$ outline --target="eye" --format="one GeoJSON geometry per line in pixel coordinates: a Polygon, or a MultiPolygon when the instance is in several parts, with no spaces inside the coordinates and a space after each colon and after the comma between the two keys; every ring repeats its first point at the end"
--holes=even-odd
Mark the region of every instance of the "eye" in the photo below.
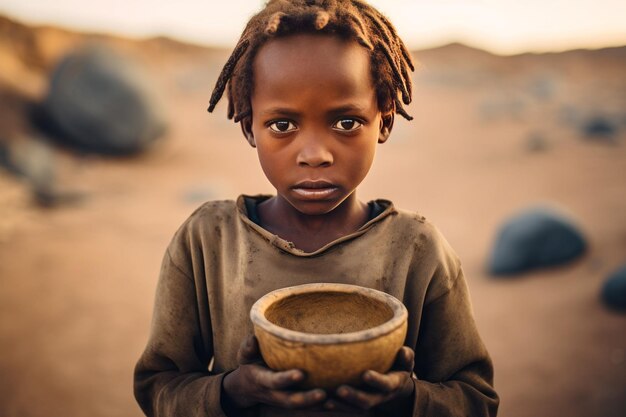
{"type": "Polygon", "coordinates": [[[346,132],[351,132],[356,130],[360,128],[363,124],[357,120],[352,118],[346,118],[338,120],[333,126],[333,129],[346,132]]]}
{"type": "Polygon", "coordinates": [[[285,133],[290,132],[297,129],[295,125],[291,122],[287,120],[277,120],[279,121],[275,121],[268,125],[269,129],[276,133],[285,133]]]}

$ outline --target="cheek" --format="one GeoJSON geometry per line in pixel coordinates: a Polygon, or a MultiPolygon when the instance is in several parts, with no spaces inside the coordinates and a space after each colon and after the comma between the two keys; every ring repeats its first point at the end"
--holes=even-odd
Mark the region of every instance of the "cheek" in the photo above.
{"type": "Polygon", "coordinates": [[[262,146],[257,145],[257,154],[260,164],[264,171],[271,170],[275,166],[275,162],[273,161],[271,152],[267,152],[262,146]]]}
{"type": "Polygon", "coordinates": [[[355,149],[351,149],[347,156],[349,160],[349,165],[354,168],[352,169],[354,176],[364,176],[370,169],[373,163],[375,155],[377,143],[377,137],[374,139],[370,138],[363,143],[362,145],[355,149]]]}
{"type": "Polygon", "coordinates": [[[287,170],[285,156],[283,151],[269,147],[262,141],[257,141],[257,155],[262,169],[268,179],[273,183],[284,176],[287,170]]]}
{"type": "Polygon", "coordinates": [[[366,176],[370,169],[373,163],[374,157],[374,153],[371,149],[366,149],[357,157],[355,156],[352,166],[354,167],[353,171],[353,175],[358,178],[362,179],[366,176]]]}

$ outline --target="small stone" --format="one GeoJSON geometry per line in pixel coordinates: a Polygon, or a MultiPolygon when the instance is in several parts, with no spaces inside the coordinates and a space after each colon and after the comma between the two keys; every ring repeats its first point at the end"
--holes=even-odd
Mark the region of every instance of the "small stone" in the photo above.
{"type": "Polygon", "coordinates": [[[530,84],[528,89],[529,93],[537,99],[540,100],[546,101],[550,99],[555,95],[556,89],[556,84],[554,80],[549,76],[545,75],[534,79],[530,84]]]}
{"type": "Polygon", "coordinates": [[[547,139],[544,135],[538,132],[533,132],[527,137],[526,144],[526,149],[530,152],[542,152],[547,151],[550,147],[549,141],[547,139]]]}
{"type": "Polygon", "coordinates": [[[202,203],[217,198],[218,193],[214,187],[210,186],[201,185],[197,185],[192,187],[185,191],[182,197],[185,202],[195,204],[202,203]]]}
{"type": "Polygon", "coordinates": [[[601,297],[606,306],[614,310],[619,311],[626,312],[626,264],[608,276],[602,288],[601,297]]]}
{"type": "Polygon", "coordinates": [[[554,209],[543,207],[535,207],[526,210],[510,219],[501,227],[492,250],[488,266],[490,272],[494,275],[509,275],[528,271],[536,268],[560,265],[576,258],[584,253],[587,245],[584,237],[572,220],[554,209]]]}
{"type": "Polygon", "coordinates": [[[47,142],[42,138],[26,136],[6,143],[0,142],[0,166],[4,166],[11,173],[25,180],[30,186],[35,203],[43,207],[55,207],[79,203],[83,201],[86,195],[83,191],[65,189],[57,183],[57,161],[53,150],[47,142]]]}

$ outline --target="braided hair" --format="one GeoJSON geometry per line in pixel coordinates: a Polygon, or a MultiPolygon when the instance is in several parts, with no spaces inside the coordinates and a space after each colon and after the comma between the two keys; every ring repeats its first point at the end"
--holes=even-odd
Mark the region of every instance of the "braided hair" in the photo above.
{"type": "Polygon", "coordinates": [[[409,52],[390,21],[374,8],[361,0],[269,0],[263,10],[251,18],[243,32],[239,41],[223,68],[214,88],[207,111],[212,112],[226,90],[228,99],[228,117],[236,123],[252,115],[251,98],[253,87],[253,63],[256,53],[261,46],[273,38],[299,33],[320,33],[331,34],[356,41],[370,52],[372,77],[374,81],[378,105],[381,112],[387,113],[394,110],[408,120],[414,119],[404,110],[403,103],[407,105],[412,101],[412,85],[410,72],[414,71],[414,65],[409,52]]]}

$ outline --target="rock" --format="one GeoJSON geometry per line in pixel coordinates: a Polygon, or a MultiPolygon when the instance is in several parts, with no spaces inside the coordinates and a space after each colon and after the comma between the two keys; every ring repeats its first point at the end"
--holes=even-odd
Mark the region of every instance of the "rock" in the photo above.
{"type": "Polygon", "coordinates": [[[66,56],[53,72],[48,93],[41,106],[41,110],[46,120],[63,140],[83,150],[106,154],[133,154],[144,150],[167,130],[165,118],[142,75],[128,60],[101,46],[90,46],[66,56]]]}
{"type": "Polygon", "coordinates": [[[42,138],[28,137],[25,136],[15,140],[8,141],[4,141],[0,145],[0,164],[12,173],[18,176],[22,177],[36,189],[50,189],[54,184],[56,180],[56,162],[54,154],[50,146],[42,138]]]}
{"type": "Polygon", "coordinates": [[[543,75],[532,80],[528,88],[529,93],[538,100],[545,101],[549,100],[554,97],[556,90],[556,82],[551,76],[547,75],[543,75]]]}
{"type": "Polygon", "coordinates": [[[181,196],[181,198],[185,203],[189,203],[195,205],[211,200],[222,199],[228,198],[228,196],[232,195],[233,191],[227,182],[225,182],[218,180],[214,180],[209,183],[199,183],[191,185],[185,190],[181,196]]]}
{"type": "Polygon", "coordinates": [[[586,121],[583,126],[583,134],[588,139],[600,139],[609,142],[613,142],[618,132],[618,127],[612,121],[605,117],[597,116],[586,121]]]}
{"type": "Polygon", "coordinates": [[[546,151],[550,148],[550,144],[548,140],[545,135],[539,132],[532,132],[527,136],[525,145],[527,150],[530,152],[542,152],[546,151]]]}
{"type": "Polygon", "coordinates": [[[626,264],[620,268],[613,272],[606,280],[602,288],[601,297],[604,303],[610,308],[619,311],[626,312],[626,264]]]}
{"type": "Polygon", "coordinates": [[[567,217],[553,209],[542,207],[534,207],[526,210],[510,219],[501,227],[491,254],[488,267],[490,272],[495,275],[506,275],[524,272],[535,268],[559,265],[576,258],[584,253],[587,245],[584,237],[573,222],[567,217]]]}
{"type": "Polygon", "coordinates": [[[183,200],[187,203],[197,204],[205,202],[209,200],[216,199],[218,194],[214,187],[210,186],[202,185],[197,185],[186,190],[183,196],[183,200]]]}
{"type": "Polygon", "coordinates": [[[43,207],[54,207],[79,203],[85,199],[85,193],[81,191],[62,188],[57,182],[57,162],[52,149],[44,139],[33,137],[23,137],[17,140],[9,141],[0,141],[0,165],[7,169],[11,173],[24,179],[30,186],[34,200],[39,205],[43,207]]]}

